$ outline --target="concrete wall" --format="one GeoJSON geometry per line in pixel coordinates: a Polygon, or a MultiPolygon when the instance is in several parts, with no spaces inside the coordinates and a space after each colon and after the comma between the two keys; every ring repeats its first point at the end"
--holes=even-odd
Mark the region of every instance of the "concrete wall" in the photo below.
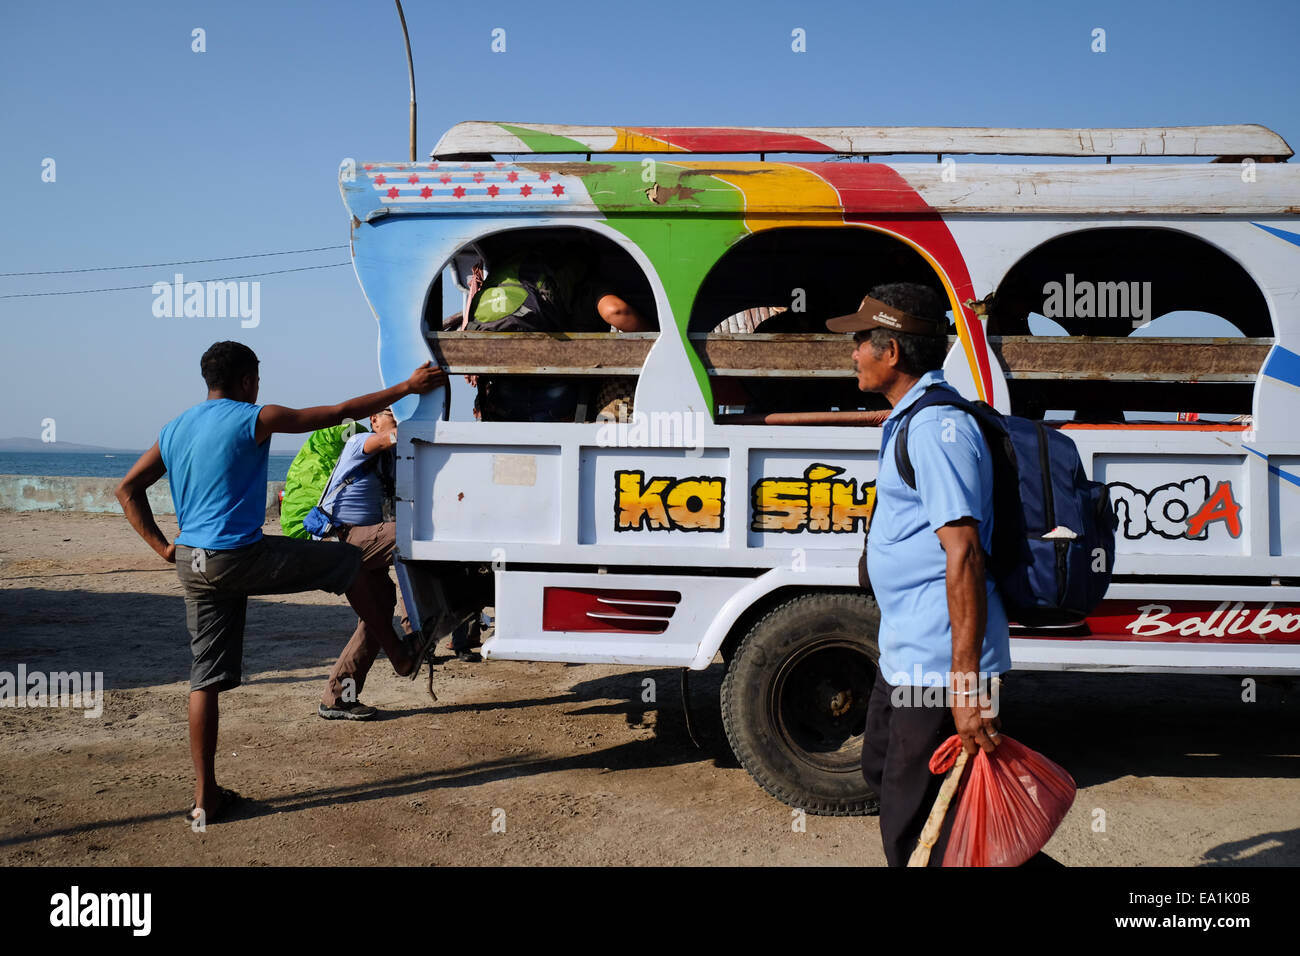
{"type": "MultiPolygon", "coordinates": [[[[56,510],[113,513],[122,514],[122,509],[113,494],[120,478],[51,477],[0,475],[0,509],[19,511],[41,511],[56,510]]],[[[175,514],[168,482],[164,478],[149,489],[148,498],[154,514],[175,514]]],[[[278,515],[278,496],[284,482],[268,482],[266,505],[268,516],[278,515]]]]}

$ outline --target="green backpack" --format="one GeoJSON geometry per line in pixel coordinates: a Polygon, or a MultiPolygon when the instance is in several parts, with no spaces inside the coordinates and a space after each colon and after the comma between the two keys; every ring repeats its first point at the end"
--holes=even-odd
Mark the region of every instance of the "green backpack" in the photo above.
{"type": "MultiPolygon", "coordinates": [[[[469,304],[470,319],[466,331],[561,331],[575,329],[575,294],[585,270],[583,263],[572,258],[556,266],[548,265],[549,254],[537,249],[523,249],[492,266],[486,283],[469,304]]],[[[602,329],[597,318],[593,331],[602,329]]],[[[586,325],[592,325],[592,317],[587,317],[586,325]]]]}
{"type": "Polygon", "coordinates": [[[292,461],[287,472],[280,516],[281,527],[284,534],[290,538],[310,539],[311,535],[303,528],[303,520],[320,499],[330,476],[340,457],[347,440],[355,434],[369,432],[360,422],[333,426],[312,432],[292,461]]]}

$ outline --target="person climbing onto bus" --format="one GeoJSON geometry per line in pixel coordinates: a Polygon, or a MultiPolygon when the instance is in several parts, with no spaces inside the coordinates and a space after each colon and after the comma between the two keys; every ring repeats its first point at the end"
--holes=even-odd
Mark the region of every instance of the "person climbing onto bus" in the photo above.
{"type": "Polygon", "coordinates": [[[258,357],[245,344],[229,341],[215,343],[201,356],[200,369],[208,390],[206,399],[164,425],[158,441],[140,457],[116,488],[116,496],[133,528],[165,561],[174,562],[184,595],[193,658],[188,709],[190,749],[196,776],[194,802],[185,818],[200,825],[220,819],[240,797],[216,783],[215,764],[219,718],[218,694],[242,683],[242,649],[248,596],[317,590],[346,594],[350,606],[373,628],[399,676],[415,677],[426,649],[398,639],[391,626],[391,607],[385,608],[368,576],[359,575],[365,557],[359,548],[343,542],[311,541],[264,535],[270,438],[273,434],[306,432],[371,414],[410,394],[424,394],[447,382],[445,371],[426,362],[398,385],[332,405],[302,408],[257,404],[260,382],[258,357]],[[168,541],[156,522],[145,493],[166,474],[180,530],[174,543],[168,541]]]}
{"type": "MultiPolygon", "coordinates": [[[[990,678],[1011,668],[1007,617],[984,556],[992,550],[994,492],[992,458],[977,421],[963,410],[949,406],[924,407],[912,415],[907,431],[907,450],[916,474],[913,487],[900,476],[891,444],[903,416],[927,389],[945,385],[942,369],[948,346],[944,298],[929,286],[903,282],[875,286],[856,313],[827,321],[829,331],[854,333],[853,361],[860,390],[881,393],[894,409],[883,424],[874,506],[867,537],[867,572],[880,613],[879,658],[875,682],[867,706],[862,762],[864,779],[879,797],[881,836],[889,866],[906,865],[942,783],[927,765],[937,746],[956,732],[968,753],[998,746],[997,716],[981,706],[990,678]],[[940,685],[948,694],[924,695],[921,686],[940,685]],[[933,706],[935,696],[951,705],[933,706]]],[[[929,859],[942,861],[946,828],[929,859]]]]}
{"type": "MultiPolygon", "coordinates": [[[[346,442],[324,495],[332,494],[333,538],[361,549],[363,560],[358,574],[386,610],[386,621],[391,622],[395,609],[408,640],[413,633],[399,593],[388,572],[396,550],[395,521],[384,521],[384,498],[393,479],[395,464],[396,421],[389,407],[369,416],[370,431],[353,435],[346,442]],[[338,487],[341,476],[353,474],[338,487]]],[[[361,702],[360,696],[370,669],[381,648],[381,636],[392,631],[391,623],[376,634],[359,615],[353,634],[331,670],[317,712],[324,719],[370,720],[378,711],[361,702]]]]}

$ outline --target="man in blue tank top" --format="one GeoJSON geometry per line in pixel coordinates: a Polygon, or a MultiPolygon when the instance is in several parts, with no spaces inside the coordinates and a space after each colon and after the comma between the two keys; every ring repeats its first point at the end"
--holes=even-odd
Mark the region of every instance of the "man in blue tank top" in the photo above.
{"type": "Polygon", "coordinates": [[[115,493],[133,527],[162,558],[175,563],[184,594],[193,656],[189,702],[190,749],[196,775],[194,806],[187,817],[201,824],[217,820],[239,796],[217,785],[215,775],[219,693],[241,684],[243,634],[248,596],[316,590],[343,593],[360,618],[367,621],[400,676],[415,676],[426,648],[398,638],[392,627],[391,606],[386,610],[369,576],[358,575],[363,558],[360,549],[341,542],[309,541],[264,535],[269,439],[274,433],[303,433],[367,416],[409,394],[423,394],[446,383],[446,374],[426,361],[406,382],[337,404],[302,409],[257,404],[260,381],[257,356],[244,344],[229,341],[214,344],[201,358],[201,372],[208,388],[207,399],[164,425],[157,443],[137,460],[115,493]],[[174,543],[168,542],[154,519],[145,492],[167,474],[180,530],[174,543]]]}

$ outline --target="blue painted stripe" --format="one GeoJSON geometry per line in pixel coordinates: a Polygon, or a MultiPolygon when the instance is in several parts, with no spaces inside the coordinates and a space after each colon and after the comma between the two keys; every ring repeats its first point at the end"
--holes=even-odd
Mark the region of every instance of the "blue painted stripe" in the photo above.
{"type": "Polygon", "coordinates": [[[1263,369],[1263,374],[1300,388],[1300,355],[1280,346],[1275,346],[1272,351],[1263,369]]]}
{"type": "Polygon", "coordinates": [[[1270,465],[1268,470],[1281,478],[1297,486],[1300,486],[1300,477],[1294,476],[1279,469],[1278,467],[1270,465]]]}
{"type": "Polygon", "coordinates": [[[1286,241],[1296,245],[1300,245],[1300,233],[1291,232],[1273,227],[1263,225],[1259,223],[1251,223],[1254,225],[1286,241]]]}
{"type": "MultiPolygon", "coordinates": [[[[1282,471],[1280,467],[1269,463],[1268,466],[1268,471],[1293,484],[1300,486],[1300,478],[1289,473],[1282,471]]],[[[1267,460],[1269,456],[1253,448],[1243,445],[1242,447],[1247,451],[1267,460]]]]}

